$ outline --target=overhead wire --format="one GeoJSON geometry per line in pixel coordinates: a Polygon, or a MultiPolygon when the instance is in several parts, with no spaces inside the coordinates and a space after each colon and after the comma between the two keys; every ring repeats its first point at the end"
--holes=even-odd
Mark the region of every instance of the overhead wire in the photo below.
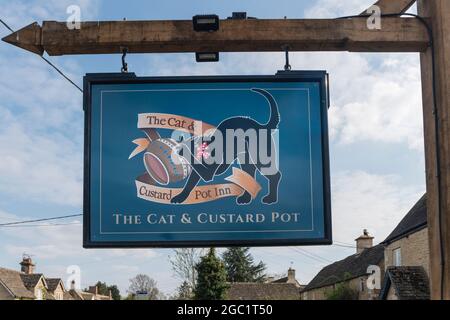
{"type": "Polygon", "coordinates": [[[21,225],[3,226],[3,228],[25,228],[34,227],[38,228],[45,227],[54,227],[65,226],[78,225],[82,225],[82,223],[78,222],[74,222],[72,223],[66,223],[48,224],[33,224],[29,225],[27,224],[21,225]]]}
{"type": "Polygon", "coordinates": [[[29,220],[18,221],[16,222],[4,223],[0,224],[0,227],[6,227],[19,225],[31,223],[42,222],[47,221],[51,221],[65,219],[70,218],[84,216],[81,214],[73,214],[75,215],[58,216],[56,217],[44,218],[29,220]]]}

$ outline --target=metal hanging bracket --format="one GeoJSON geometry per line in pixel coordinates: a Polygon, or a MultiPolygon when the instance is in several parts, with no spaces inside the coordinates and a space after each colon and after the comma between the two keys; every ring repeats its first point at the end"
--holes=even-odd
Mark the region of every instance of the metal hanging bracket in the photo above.
{"type": "Polygon", "coordinates": [[[285,63],[284,70],[287,71],[291,71],[291,66],[289,62],[289,47],[287,44],[285,47],[284,45],[285,55],[285,63]]]}
{"type": "Polygon", "coordinates": [[[128,52],[128,48],[123,48],[122,51],[123,55],[122,53],[122,65],[121,72],[124,73],[128,73],[128,65],[125,59],[126,59],[126,56],[128,52]]]}

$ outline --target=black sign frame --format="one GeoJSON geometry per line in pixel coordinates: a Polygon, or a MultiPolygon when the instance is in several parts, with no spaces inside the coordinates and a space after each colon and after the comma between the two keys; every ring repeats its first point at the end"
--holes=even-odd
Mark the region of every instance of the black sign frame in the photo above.
{"type": "Polygon", "coordinates": [[[329,110],[329,77],[325,71],[280,71],[273,75],[243,76],[191,76],[169,77],[138,77],[133,73],[95,73],[87,74],[84,78],[84,88],[83,109],[85,113],[84,150],[83,218],[83,248],[184,248],[225,247],[237,247],[248,246],[255,247],[328,245],[332,245],[332,229],[331,206],[329,148],[328,127],[328,117],[327,112],[321,112],[321,118],[323,131],[322,138],[324,217],[324,237],[320,239],[257,240],[207,241],[178,241],[164,242],[142,241],[92,241],[91,236],[90,187],[91,174],[90,170],[91,158],[90,150],[91,132],[91,85],[105,84],[144,83],[188,83],[225,82],[319,82],[321,102],[321,110],[329,110]]]}

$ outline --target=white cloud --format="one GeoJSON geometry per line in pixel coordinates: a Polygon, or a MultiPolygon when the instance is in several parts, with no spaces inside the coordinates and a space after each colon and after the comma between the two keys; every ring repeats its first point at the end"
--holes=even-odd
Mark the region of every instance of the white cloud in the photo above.
{"type": "Polygon", "coordinates": [[[0,210],[0,219],[1,223],[10,223],[20,221],[24,218],[18,218],[17,216],[7,212],[0,210]]]}
{"type": "MultiPolygon", "coordinates": [[[[44,203],[52,203],[80,207],[82,202],[82,162],[83,128],[82,95],[66,82],[62,80],[53,70],[35,55],[22,52],[16,55],[16,48],[0,46],[0,60],[14,63],[13,68],[10,63],[0,63],[0,74],[8,75],[0,78],[0,159],[0,192],[5,196],[13,196],[18,199],[44,203]]],[[[22,2],[16,1],[5,7],[6,10],[33,15],[38,8],[49,12],[63,5],[63,0],[53,7],[50,2],[40,3],[34,2],[26,5],[22,2]]],[[[67,70],[76,70],[78,65],[73,65],[67,70]]],[[[75,78],[74,74],[69,73],[70,78],[75,78]]],[[[18,16],[6,14],[5,16],[18,16]]]]}
{"type": "Polygon", "coordinates": [[[66,12],[67,7],[71,5],[78,5],[81,9],[82,20],[87,20],[92,19],[97,15],[99,6],[99,0],[48,0],[44,1],[34,0],[27,1],[19,0],[8,0],[8,4],[2,6],[2,16],[8,18],[5,22],[9,24],[13,29],[17,30],[35,21],[41,24],[43,20],[66,21],[69,15],[66,12]]]}
{"type": "MultiPolygon", "coordinates": [[[[305,18],[334,18],[344,16],[357,15],[363,12],[369,8],[377,2],[374,0],[344,0],[346,1],[338,0],[316,0],[310,8],[305,11],[305,18]]],[[[415,3],[411,8],[409,12],[413,12],[417,9],[415,3]]]]}
{"type": "Polygon", "coordinates": [[[344,0],[346,1],[338,0],[320,0],[314,1],[314,5],[305,11],[305,18],[333,18],[341,16],[357,15],[367,9],[377,1],[371,0],[344,0]]]}
{"type": "Polygon", "coordinates": [[[381,242],[394,228],[399,221],[403,218],[416,201],[417,202],[424,192],[424,186],[420,185],[414,186],[405,186],[399,176],[391,175],[378,175],[372,174],[362,171],[356,171],[352,172],[341,172],[335,175],[332,182],[332,198],[333,228],[335,240],[343,242],[352,243],[354,239],[361,234],[363,229],[368,229],[371,234],[375,236],[377,242],[381,242]]]}
{"type": "MultiPolygon", "coordinates": [[[[22,200],[27,199],[37,201],[42,203],[49,202],[74,206],[80,206],[82,198],[82,150],[79,143],[67,136],[64,128],[56,120],[53,124],[53,133],[47,133],[48,127],[44,130],[40,129],[39,117],[28,114],[14,114],[0,102],[0,159],[0,189],[3,194],[13,195],[22,200]]],[[[45,106],[43,112],[42,118],[45,117],[45,106]]],[[[71,125],[66,129],[71,130],[71,125]]],[[[35,106],[36,110],[41,107],[35,106]]],[[[67,117],[71,116],[67,113],[67,117]]]]}
{"type": "MultiPolygon", "coordinates": [[[[346,144],[362,141],[367,141],[391,143],[406,143],[412,150],[423,151],[423,135],[420,74],[418,57],[407,55],[403,56],[388,56],[379,67],[368,66],[366,74],[362,72],[358,77],[350,80],[343,80],[348,84],[348,88],[343,90],[350,91],[337,98],[332,111],[332,122],[334,137],[339,142],[346,144]]],[[[334,91],[333,97],[340,95],[334,91]]],[[[340,81],[340,77],[334,81],[340,81]]]]}
{"type": "MultiPolygon", "coordinates": [[[[330,130],[332,139],[337,142],[347,144],[364,141],[387,143],[405,143],[413,150],[423,152],[423,135],[421,97],[421,86],[419,60],[418,54],[322,54],[322,68],[326,68],[330,72],[332,107],[330,111],[330,130]]],[[[342,16],[358,14],[373,4],[374,0],[318,0],[304,13],[307,18],[332,18],[342,16]]],[[[311,66],[317,65],[320,69],[320,64],[313,62],[311,66]]],[[[307,54],[301,54],[302,59],[307,54]]]]}
{"type": "Polygon", "coordinates": [[[121,273],[125,273],[129,275],[138,273],[140,269],[136,266],[126,265],[122,265],[119,264],[112,266],[112,269],[116,271],[121,273]]]}

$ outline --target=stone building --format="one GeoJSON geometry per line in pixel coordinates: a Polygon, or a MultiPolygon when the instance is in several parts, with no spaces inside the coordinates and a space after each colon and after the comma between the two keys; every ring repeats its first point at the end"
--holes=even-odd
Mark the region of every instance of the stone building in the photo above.
{"type": "Polygon", "coordinates": [[[36,299],[35,294],[28,289],[25,285],[21,276],[20,272],[4,268],[0,268],[0,300],[32,300],[36,299]]]}
{"type": "Polygon", "coordinates": [[[47,290],[49,294],[49,300],[72,300],[69,293],[66,290],[62,280],[58,278],[46,278],[47,288],[47,290]]]}
{"type": "MultiPolygon", "coordinates": [[[[69,296],[64,297],[64,291],[62,295],[60,287],[61,287],[62,283],[61,279],[50,279],[50,287],[48,281],[43,274],[35,273],[35,265],[30,257],[25,255],[20,263],[21,267],[21,272],[4,268],[0,268],[0,300],[20,300],[24,299],[31,300],[60,300],[69,299],[69,296]]],[[[63,286],[61,290],[65,290],[63,286]]]]}
{"type": "Polygon", "coordinates": [[[25,286],[36,298],[36,300],[45,300],[51,298],[49,292],[48,293],[48,288],[46,280],[43,275],[44,274],[21,274],[21,278],[25,286]]]}
{"type": "Polygon", "coordinates": [[[367,283],[373,266],[379,268],[379,274],[384,275],[384,247],[381,245],[373,246],[373,237],[369,235],[368,231],[364,230],[363,234],[356,239],[356,253],[342,260],[338,261],[323,268],[302,291],[301,295],[303,300],[323,300],[340,285],[345,284],[357,294],[357,298],[363,300],[370,300],[378,298],[380,290],[368,288],[367,283]]]}
{"type": "Polygon", "coordinates": [[[392,232],[383,242],[385,246],[385,260],[387,266],[419,266],[423,267],[427,274],[429,273],[429,252],[428,233],[427,222],[426,199],[426,195],[424,195],[413,207],[392,232]]]}
{"type": "Polygon", "coordinates": [[[297,288],[302,289],[306,286],[300,284],[300,283],[296,278],[296,273],[295,269],[291,268],[289,268],[286,277],[283,277],[276,280],[274,279],[267,281],[268,283],[281,284],[294,284],[297,288]]]}
{"type": "Polygon", "coordinates": [[[429,299],[429,251],[426,204],[426,194],[412,208],[384,241],[376,246],[372,247],[373,239],[366,230],[356,240],[356,254],[348,257],[323,268],[305,288],[302,292],[302,299],[309,300],[319,300],[327,298],[327,293],[331,292],[340,284],[346,284],[357,293],[359,299],[365,300],[370,299],[429,299]],[[371,289],[367,286],[370,273],[369,266],[374,265],[379,267],[380,289],[371,289]]]}
{"type": "Polygon", "coordinates": [[[270,279],[264,283],[231,283],[227,293],[227,299],[230,300],[300,300],[300,292],[304,286],[303,286],[296,280],[295,269],[289,268],[287,276],[276,280],[270,279]]]}
{"type": "Polygon", "coordinates": [[[96,286],[91,287],[86,291],[78,291],[73,288],[67,291],[61,278],[46,278],[42,273],[35,273],[35,265],[30,256],[24,255],[21,264],[21,271],[17,271],[0,267],[0,300],[112,300],[111,293],[107,296],[99,294],[96,286]]]}
{"type": "Polygon", "coordinates": [[[111,290],[109,291],[109,295],[105,295],[99,294],[97,286],[91,286],[86,290],[85,291],[77,290],[74,288],[74,283],[72,283],[72,287],[70,291],[69,291],[72,296],[75,300],[113,300],[111,290]]]}
{"type": "Polygon", "coordinates": [[[419,299],[429,299],[430,295],[429,282],[429,246],[428,237],[427,218],[426,195],[424,195],[413,207],[392,232],[383,242],[385,249],[385,255],[386,275],[381,294],[380,299],[404,300],[419,299]]]}

